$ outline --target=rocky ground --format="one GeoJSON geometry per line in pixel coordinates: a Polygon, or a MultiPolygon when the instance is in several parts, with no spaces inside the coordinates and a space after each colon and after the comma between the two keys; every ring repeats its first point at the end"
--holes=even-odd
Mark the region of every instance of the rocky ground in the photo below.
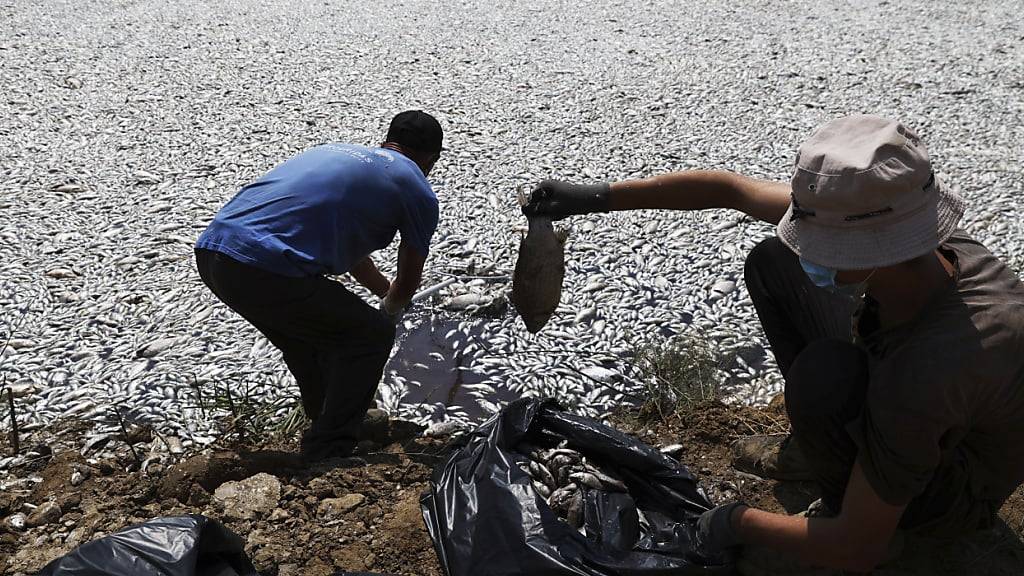
{"type": "MultiPolygon", "coordinates": [[[[153,517],[197,512],[218,519],[246,541],[246,550],[261,573],[268,575],[327,575],[343,570],[367,570],[385,573],[438,576],[442,573],[420,515],[419,501],[433,467],[445,451],[446,439],[417,436],[419,428],[403,422],[377,420],[358,457],[309,467],[300,466],[289,443],[255,446],[231,443],[195,454],[159,452],[141,467],[126,445],[114,448],[115,457],[100,460],[83,457],[75,444],[82,425],[68,422],[26,439],[35,456],[31,462],[2,476],[0,496],[0,558],[0,575],[28,574],[81,543],[153,517]],[[25,528],[12,527],[12,518],[23,516],[25,528]]],[[[632,411],[618,414],[614,422],[651,445],[683,444],[678,458],[695,473],[714,502],[739,498],[764,509],[794,513],[804,509],[816,496],[811,485],[766,481],[730,468],[728,442],[747,433],[784,431],[784,418],[777,406],[759,410],[714,403],[664,421],[640,424],[632,411]]],[[[874,573],[887,576],[950,574],[1018,575],[1024,567],[1024,495],[1019,490],[1002,510],[1003,525],[996,531],[974,534],[956,541],[937,541],[911,536],[904,537],[896,559],[874,573]]],[[[829,576],[828,572],[802,569],[753,550],[744,558],[744,574],[790,574],[829,576]]],[[[128,431],[138,451],[163,441],[144,428],[128,431]]]]}
{"type": "Polygon", "coordinates": [[[82,426],[67,422],[27,439],[36,456],[1,480],[0,514],[5,518],[0,533],[0,574],[32,573],[77,545],[129,525],[160,516],[199,513],[218,519],[245,539],[248,554],[263,574],[330,574],[342,569],[408,574],[438,574],[439,567],[419,512],[419,498],[445,440],[411,437],[423,429],[398,422],[391,426],[385,418],[374,427],[360,448],[360,456],[309,467],[297,459],[293,442],[254,446],[231,441],[196,454],[168,452],[151,430],[139,428],[128,431],[137,452],[150,456],[138,461],[126,443],[112,448],[113,458],[85,458],[74,444],[82,426]],[[24,529],[15,528],[19,515],[24,520],[24,529]]]}

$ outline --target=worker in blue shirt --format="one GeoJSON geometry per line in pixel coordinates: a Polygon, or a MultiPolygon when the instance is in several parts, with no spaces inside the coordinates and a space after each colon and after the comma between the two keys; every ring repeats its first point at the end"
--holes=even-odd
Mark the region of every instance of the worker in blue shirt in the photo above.
{"type": "Polygon", "coordinates": [[[301,452],[306,461],[348,456],[357,444],[361,422],[372,401],[394,341],[395,323],[419,286],[429,243],[438,223],[438,201],[426,177],[441,154],[443,133],[437,119],[421,111],[405,111],[393,118],[385,142],[376,148],[344,144],[325,144],[300,153],[245,187],[221,209],[196,243],[195,252],[200,277],[216,296],[262,332],[280,351],[300,390],[303,407],[312,424],[302,437],[301,452]],[[377,268],[369,255],[391,243],[397,231],[401,236],[396,277],[390,282],[377,268]],[[382,300],[379,308],[372,306],[327,276],[347,273],[382,300]]]}

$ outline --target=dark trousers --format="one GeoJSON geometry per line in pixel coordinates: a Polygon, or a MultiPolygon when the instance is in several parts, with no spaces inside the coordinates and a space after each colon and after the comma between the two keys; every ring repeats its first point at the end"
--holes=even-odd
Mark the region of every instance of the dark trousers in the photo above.
{"type": "MultiPolygon", "coordinates": [[[[869,366],[866,351],[852,343],[851,316],[855,308],[851,301],[815,287],[799,264],[798,257],[776,237],[762,242],[752,250],[745,263],[745,280],[752,300],[785,381],[785,402],[793,437],[802,451],[821,490],[823,502],[832,510],[839,511],[858,449],[846,430],[846,425],[860,416],[865,402],[869,379],[869,366]]],[[[954,455],[942,463],[924,492],[911,501],[901,520],[901,527],[926,529],[934,533],[959,533],[987,524],[998,509],[998,503],[973,502],[968,487],[967,460],[955,450],[954,455]]]]}
{"type": "Polygon", "coordinates": [[[303,407],[313,424],[302,438],[302,452],[312,458],[349,454],[357,443],[362,420],[373,399],[394,340],[395,329],[385,316],[337,282],[322,277],[294,278],[271,273],[242,263],[218,252],[196,248],[197,268],[202,279],[218,298],[262,332],[282,353],[286,364],[298,383],[303,407]]]}

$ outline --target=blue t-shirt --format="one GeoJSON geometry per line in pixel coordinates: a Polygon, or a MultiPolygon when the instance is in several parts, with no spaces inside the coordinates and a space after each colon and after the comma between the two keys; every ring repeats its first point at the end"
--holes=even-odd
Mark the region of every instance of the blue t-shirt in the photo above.
{"type": "Polygon", "coordinates": [[[278,166],[256,181],[246,186],[221,209],[196,243],[196,247],[223,253],[237,260],[274,273],[295,277],[345,273],[361,259],[391,243],[397,233],[425,256],[438,222],[438,201],[422,171],[412,160],[392,150],[343,144],[327,144],[312,148],[278,166]]]}

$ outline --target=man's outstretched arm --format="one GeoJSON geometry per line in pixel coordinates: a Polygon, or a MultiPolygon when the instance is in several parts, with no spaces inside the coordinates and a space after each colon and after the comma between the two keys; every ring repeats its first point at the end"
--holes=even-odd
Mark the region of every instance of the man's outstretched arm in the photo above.
{"type": "Polygon", "coordinates": [[[906,506],[894,506],[883,501],[869,484],[859,464],[855,464],[846,491],[840,515],[835,518],[809,518],[772,513],[752,508],[721,508],[732,516],[729,518],[734,536],[727,534],[709,534],[707,540],[712,546],[716,540],[737,541],[745,545],[757,545],[777,551],[809,565],[860,572],[870,571],[884,560],[888,547],[906,506]]]}
{"type": "Polygon", "coordinates": [[[623,181],[611,184],[581,185],[552,180],[542,182],[533,191],[523,211],[527,216],[546,215],[556,219],[571,215],[622,210],[646,209],[695,210],[711,208],[723,208],[739,210],[754,218],[773,224],[781,220],[790,203],[790,184],[756,179],[725,171],[690,170],[671,173],[643,179],[623,181]]]}
{"type": "Polygon", "coordinates": [[[670,173],[645,179],[624,181],[611,184],[609,194],[609,209],[615,210],[652,209],[693,210],[712,208],[725,208],[739,210],[756,219],[775,225],[781,220],[789,205],[791,192],[790,184],[752,178],[726,171],[711,171],[695,170],[670,173]]]}

